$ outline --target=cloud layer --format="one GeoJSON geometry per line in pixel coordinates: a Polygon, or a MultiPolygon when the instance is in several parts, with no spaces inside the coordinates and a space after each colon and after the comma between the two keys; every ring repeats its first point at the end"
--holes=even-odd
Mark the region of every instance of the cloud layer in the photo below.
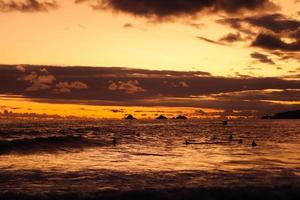
{"type": "Polygon", "coordinates": [[[57,1],[53,0],[9,0],[0,0],[0,12],[11,12],[15,11],[24,12],[45,12],[51,10],[57,9],[58,7],[57,1]]]}
{"type": "Polygon", "coordinates": [[[163,18],[183,16],[195,15],[201,12],[221,12],[230,14],[237,13],[241,11],[255,11],[267,7],[272,8],[276,6],[268,0],[246,0],[248,1],[240,0],[175,0],[177,1],[171,0],[158,1],[148,0],[83,0],[75,0],[76,3],[90,2],[94,9],[111,9],[118,12],[122,12],[142,17],[148,17],[163,18]]]}
{"type": "MultiPolygon", "coordinates": [[[[56,102],[77,101],[81,103],[101,105],[107,105],[154,106],[175,106],[207,108],[229,110],[237,110],[240,112],[260,113],[265,113],[297,108],[300,104],[299,98],[300,88],[300,80],[295,77],[291,80],[289,80],[293,77],[271,78],[239,77],[217,77],[204,72],[154,71],[150,70],[119,68],[101,68],[79,67],[53,67],[45,66],[41,67],[31,66],[22,67],[14,66],[0,66],[0,94],[5,94],[22,95],[29,98],[45,102],[56,102]]],[[[258,59],[266,59],[258,53],[252,56],[258,59]]]]}

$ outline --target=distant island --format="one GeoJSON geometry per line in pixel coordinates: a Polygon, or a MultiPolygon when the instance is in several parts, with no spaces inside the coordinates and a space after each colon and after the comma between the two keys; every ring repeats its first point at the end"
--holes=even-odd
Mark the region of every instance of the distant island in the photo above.
{"type": "Polygon", "coordinates": [[[163,115],[158,116],[156,119],[161,120],[167,119],[167,117],[163,115]]]}
{"type": "Polygon", "coordinates": [[[300,119],[300,110],[296,110],[294,111],[290,111],[278,113],[272,116],[263,116],[262,119],[300,119]]]}
{"type": "Polygon", "coordinates": [[[175,118],[176,119],[188,119],[186,116],[180,115],[175,118]]]}
{"type": "Polygon", "coordinates": [[[136,118],[132,115],[128,115],[128,116],[124,118],[127,120],[136,120],[138,118],[136,118]]]}

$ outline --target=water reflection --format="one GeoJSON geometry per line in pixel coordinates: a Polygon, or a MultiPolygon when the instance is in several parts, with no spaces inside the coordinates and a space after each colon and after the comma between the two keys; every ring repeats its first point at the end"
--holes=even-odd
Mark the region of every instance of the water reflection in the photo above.
{"type": "Polygon", "coordinates": [[[135,188],[162,187],[179,187],[181,183],[186,187],[222,185],[220,186],[270,184],[268,185],[299,183],[300,165],[300,158],[297,154],[300,149],[300,137],[298,133],[300,129],[300,121],[235,121],[224,127],[215,121],[191,120],[189,121],[167,121],[163,122],[151,121],[138,121],[134,122],[118,121],[110,121],[88,122],[82,123],[67,121],[62,124],[51,123],[29,124],[23,127],[15,124],[1,124],[1,142],[10,142],[27,139],[25,143],[15,143],[23,147],[10,145],[10,151],[4,152],[0,156],[0,177],[9,181],[0,184],[0,188],[5,189],[35,190],[73,188],[90,187],[90,190],[110,188],[129,190],[135,188]],[[61,137],[77,135],[71,140],[61,139],[61,137]],[[257,142],[258,146],[254,148],[250,145],[254,138],[257,142]],[[186,145],[184,140],[194,140],[194,144],[186,145]],[[117,137],[117,144],[113,145],[112,138],[117,137]],[[233,140],[228,139],[229,134],[233,134],[233,140]],[[46,138],[47,141],[36,139],[41,137],[46,138]],[[239,144],[238,139],[243,139],[243,144],[239,144]],[[49,140],[50,135],[56,139],[49,140]]]}

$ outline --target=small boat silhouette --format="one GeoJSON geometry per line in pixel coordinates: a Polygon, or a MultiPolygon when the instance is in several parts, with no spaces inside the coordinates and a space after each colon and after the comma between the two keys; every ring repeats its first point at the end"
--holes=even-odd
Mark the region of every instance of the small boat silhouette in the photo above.
{"type": "Polygon", "coordinates": [[[113,137],[112,141],[114,146],[115,146],[117,142],[117,138],[115,137],[113,137]]]}

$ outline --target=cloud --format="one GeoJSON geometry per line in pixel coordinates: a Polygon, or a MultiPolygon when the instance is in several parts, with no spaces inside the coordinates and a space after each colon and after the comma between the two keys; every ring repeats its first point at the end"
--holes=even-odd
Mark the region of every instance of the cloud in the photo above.
{"type": "Polygon", "coordinates": [[[205,26],[206,25],[201,23],[187,22],[187,26],[188,25],[197,29],[203,29],[205,26]]]}
{"type": "Polygon", "coordinates": [[[101,10],[106,9],[110,9],[119,12],[127,13],[135,16],[160,19],[174,17],[188,16],[195,15],[201,12],[209,12],[213,13],[220,12],[231,14],[246,10],[250,11],[254,11],[265,8],[268,9],[272,9],[276,7],[271,1],[267,0],[204,0],[166,0],[162,1],[144,0],[76,0],[75,3],[89,2],[93,8],[101,10]]]}
{"type": "Polygon", "coordinates": [[[224,45],[224,43],[210,39],[209,39],[205,37],[199,36],[195,37],[206,42],[219,45],[224,45]]]}
{"type": "Polygon", "coordinates": [[[296,31],[300,26],[300,21],[295,19],[290,19],[281,14],[277,13],[275,14],[268,15],[249,17],[244,19],[244,21],[245,21],[252,25],[266,29],[267,29],[275,33],[280,33],[286,31],[296,31]]]}
{"type": "Polygon", "coordinates": [[[189,86],[185,81],[181,81],[180,80],[179,85],[184,88],[188,88],[189,86]]]}
{"type": "Polygon", "coordinates": [[[208,115],[208,113],[200,109],[198,110],[195,111],[195,112],[197,115],[204,116],[208,115]]]}
{"type": "Polygon", "coordinates": [[[57,79],[54,76],[47,71],[40,71],[44,74],[39,74],[35,72],[31,72],[29,75],[25,75],[25,76],[20,78],[19,80],[22,80],[27,81],[31,83],[31,86],[28,87],[24,90],[32,92],[42,90],[50,89],[51,88],[51,84],[57,79]]]}
{"type": "Polygon", "coordinates": [[[46,12],[50,10],[53,10],[58,8],[58,5],[56,1],[52,0],[45,1],[37,0],[10,0],[6,1],[4,0],[0,0],[0,12],[11,12],[15,11],[24,12],[46,12]]]}
{"type": "Polygon", "coordinates": [[[61,93],[70,93],[72,89],[88,89],[88,88],[87,84],[84,83],[79,81],[76,81],[72,82],[60,82],[57,84],[56,85],[56,89],[54,91],[61,93]]]}
{"type": "Polygon", "coordinates": [[[210,43],[220,45],[230,45],[228,44],[237,42],[244,41],[247,39],[242,38],[241,34],[239,33],[230,33],[226,35],[217,40],[213,40],[202,36],[197,36],[196,38],[204,41],[210,43]]]}
{"type": "Polygon", "coordinates": [[[239,74],[234,77],[224,77],[208,75],[204,72],[161,71],[123,68],[89,67],[43,67],[27,65],[25,74],[18,73],[15,66],[0,66],[0,94],[20,95],[32,99],[37,99],[41,102],[54,103],[76,103],[94,105],[135,106],[169,106],[192,107],[231,110],[250,111],[248,110],[277,111],[281,109],[292,109],[296,107],[295,102],[299,101],[300,81],[299,73],[292,74],[288,76],[275,78],[263,78],[247,76],[239,74]],[[282,105],[283,101],[288,103],[282,105]]]}
{"type": "Polygon", "coordinates": [[[222,19],[217,20],[218,23],[230,25],[231,27],[235,29],[251,35],[252,34],[258,33],[262,31],[268,32],[268,31],[273,33],[274,34],[279,34],[283,33],[287,35],[299,30],[300,26],[300,22],[299,20],[290,18],[279,13],[274,13],[276,14],[255,15],[246,17],[236,17],[234,18],[230,17],[226,17],[226,16],[222,19]]]}
{"type": "Polygon", "coordinates": [[[240,33],[246,34],[249,38],[250,37],[257,34],[255,32],[251,27],[247,26],[245,26],[245,22],[244,18],[232,17],[225,16],[221,19],[216,20],[216,22],[223,25],[227,25],[231,27],[231,28],[236,30],[240,33]]]}
{"type": "Polygon", "coordinates": [[[245,41],[247,40],[251,40],[251,46],[259,48],[266,51],[267,53],[276,55],[278,58],[278,60],[286,60],[291,59],[297,61],[300,59],[299,54],[295,53],[300,51],[300,20],[291,18],[279,13],[274,13],[272,14],[266,14],[254,15],[246,17],[229,17],[225,16],[221,19],[216,21],[224,25],[228,25],[242,34],[245,41]]]}
{"type": "Polygon", "coordinates": [[[26,73],[26,69],[24,65],[18,65],[16,66],[16,70],[17,70],[24,73],[25,71],[26,73]]]}
{"type": "Polygon", "coordinates": [[[130,23],[127,23],[123,25],[123,28],[134,28],[134,25],[130,23]]]}
{"type": "Polygon", "coordinates": [[[262,33],[258,35],[254,41],[253,40],[252,46],[259,47],[265,49],[273,50],[292,51],[300,51],[300,40],[294,42],[288,43],[285,42],[278,37],[274,35],[262,33]]]}
{"type": "MultiPolygon", "coordinates": [[[[28,74],[22,75],[17,79],[30,83],[30,86],[26,87],[25,91],[29,92],[33,92],[38,93],[36,92],[48,90],[57,93],[69,93],[73,90],[86,89],[88,89],[88,85],[80,81],[69,81],[71,82],[63,81],[58,81],[56,77],[49,72],[46,67],[35,68],[34,70],[29,65],[28,70],[28,71],[32,71],[28,74]],[[56,81],[59,82],[55,84],[56,81]]],[[[26,70],[23,65],[20,65],[16,66],[16,70],[23,72],[25,74],[26,70]]]]}
{"type": "Polygon", "coordinates": [[[114,113],[125,113],[125,110],[123,109],[110,109],[108,110],[114,113]]]}
{"type": "Polygon", "coordinates": [[[291,33],[290,32],[290,37],[297,39],[299,39],[300,37],[300,26],[297,30],[291,33]]]}
{"type": "Polygon", "coordinates": [[[122,91],[127,94],[131,94],[143,92],[146,92],[146,90],[141,87],[139,81],[137,80],[130,80],[126,82],[120,81],[116,82],[110,81],[109,82],[108,90],[113,91],[122,91]]]}
{"type": "Polygon", "coordinates": [[[275,64],[273,60],[271,59],[266,55],[260,53],[254,52],[256,53],[252,53],[251,56],[253,58],[257,60],[262,63],[265,63],[273,65],[275,64]]]}
{"type": "Polygon", "coordinates": [[[268,89],[264,90],[248,90],[236,92],[230,92],[226,93],[214,94],[210,96],[218,99],[227,100],[237,100],[258,101],[299,101],[300,97],[300,89],[268,89]]]}
{"type": "Polygon", "coordinates": [[[225,36],[219,39],[220,42],[234,43],[235,42],[243,41],[244,39],[242,38],[240,33],[230,33],[225,36]]]}

